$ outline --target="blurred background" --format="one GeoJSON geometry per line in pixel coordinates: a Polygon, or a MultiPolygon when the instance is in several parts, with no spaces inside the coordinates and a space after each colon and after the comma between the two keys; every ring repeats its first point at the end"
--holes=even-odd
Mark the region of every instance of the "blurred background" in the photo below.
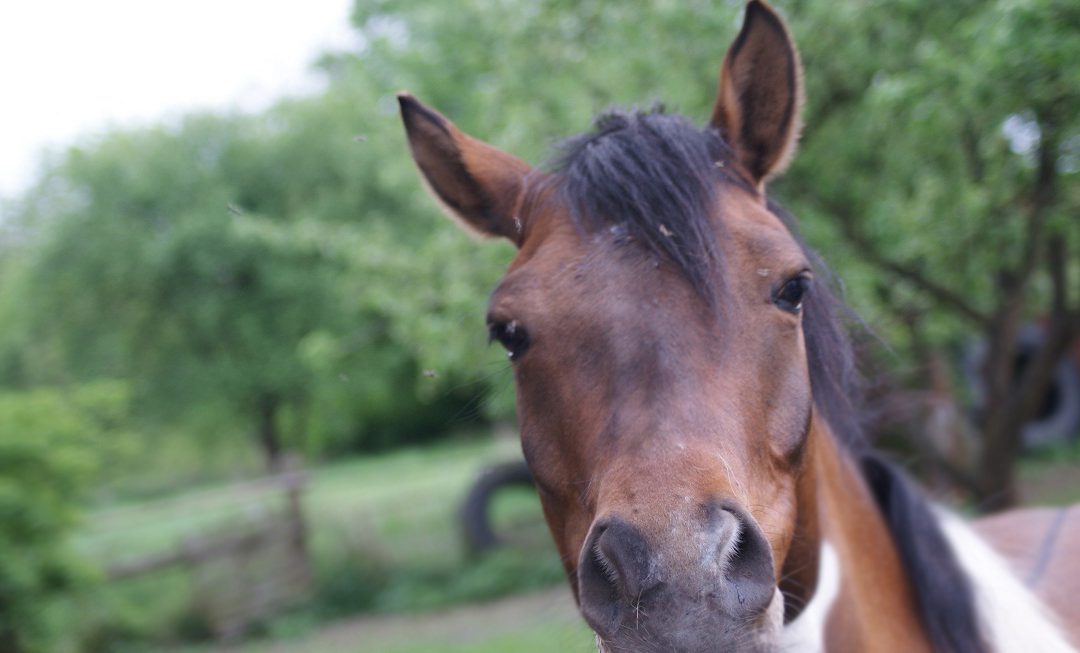
{"type": "MultiPolygon", "coordinates": [[[[711,111],[720,62],[741,21],[741,2],[708,1],[460,0],[183,3],[39,1],[0,8],[0,404],[0,651],[376,651],[381,652],[590,651],[593,639],[577,617],[520,456],[514,428],[512,378],[501,349],[487,347],[483,317],[486,296],[513,254],[507,243],[475,243],[437,213],[408,157],[393,93],[406,88],[474,134],[535,164],[560,138],[586,130],[593,115],[611,105],[664,103],[702,123],[711,111]]],[[[1080,4],[1070,0],[830,0],[775,0],[793,30],[807,71],[806,129],[795,165],[770,191],[800,218],[804,236],[831,265],[849,303],[867,377],[866,428],[940,498],[971,514],[1029,503],[1063,504],[1080,498],[1080,4]]]]}

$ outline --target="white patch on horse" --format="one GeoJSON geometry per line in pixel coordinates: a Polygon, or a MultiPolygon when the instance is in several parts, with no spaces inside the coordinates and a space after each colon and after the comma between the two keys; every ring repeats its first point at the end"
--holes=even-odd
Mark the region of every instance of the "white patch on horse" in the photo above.
{"type": "Polygon", "coordinates": [[[828,614],[839,593],[840,587],[840,567],[836,551],[828,542],[823,540],[819,557],[819,566],[817,586],[815,592],[799,616],[781,631],[777,645],[777,650],[804,653],[820,653],[825,651],[825,627],[828,614]]]}
{"type": "Polygon", "coordinates": [[[776,587],[773,598],[761,619],[761,627],[758,637],[759,642],[765,650],[770,650],[778,635],[783,630],[784,606],[785,603],[783,593],[776,587]]]}
{"type": "Polygon", "coordinates": [[[996,653],[1078,653],[1065,638],[1051,613],[1012,571],[1005,560],[959,518],[941,509],[939,513],[945,534],[972,584],[981,627],[986,638],[996,653]]]}

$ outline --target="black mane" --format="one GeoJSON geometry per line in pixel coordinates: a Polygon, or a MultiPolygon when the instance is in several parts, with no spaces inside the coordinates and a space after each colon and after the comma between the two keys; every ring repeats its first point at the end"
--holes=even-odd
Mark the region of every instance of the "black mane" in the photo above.
{"type": "MultiPolygon", "coordinates": [[[[551,167],[558,192],[580,228],[590,230],[618,220],[635,240],[672,263],[711,305],[717,293],[714,270],[720,257],[712,216],[725,183],[747,188],[747,183],[729,170],[733,152],[715,128],[697,128],[686,118],[657,109],[649,111],[610,111],[597,118],[594,131],[572,138],[560,145],[551,167]]],[[[980,633],[972,588],[926,498],[897,468],[871,449],[862,432],[860,416],[860,385],[852,343],[842,318],[854,316],[835,292],[833,276],[820,258],[799,237],[793,217],[772,201],[768,208],[784,223],[806,253],[815,270],[818,281],[805,302],[803,322],[814,402],[826,422],[859,464],[892,535],[916,597],[922,621],[934,650],[945,653],[982,653],[987,649],[980,633]]]]}

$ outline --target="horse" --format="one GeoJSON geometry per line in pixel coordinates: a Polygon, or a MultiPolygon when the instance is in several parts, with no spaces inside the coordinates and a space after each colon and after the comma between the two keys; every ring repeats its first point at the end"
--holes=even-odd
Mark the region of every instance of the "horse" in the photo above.
{"type": "Polygon", "coordinates": [[[795,154],[803,101],[803,66],[784,21],[766,2],[749,1],[741,29],[723,60],[714,111],[704,128],[663,109],[606,112],[591,131],[566,141],[547,165],[536,167],[462,132],[449,119],[405,92],[398,97],[409,148],[424,182],[448,214],[473,233],[510,240],[518,251],[489,300],[486,322],[490,338],[505,347],[513,370],[522,449],[581,614],[594,632],[599,651],[808,651],[989,653],[1074,651],[1080,640],[1080,565],[1080,510],[1020,511],[970,525],[926,499],[904,473],[871,449],[858,429],[852,348],[842,320],[845,310],[822,262],[798,237],[795,222],[765,191],[795,154]]]}

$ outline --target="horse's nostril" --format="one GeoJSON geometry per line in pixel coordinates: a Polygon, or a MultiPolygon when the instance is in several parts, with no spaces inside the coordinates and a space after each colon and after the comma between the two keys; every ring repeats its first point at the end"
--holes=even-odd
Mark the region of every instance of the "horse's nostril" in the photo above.
{"type": "Polygon", "coordinates": [[[638,602],[643,594],[656,585],[647,542],[637,529],[622,521],[614,520],[595,526],[582,551],[578,569],[579,594],[582,611],[586,618],[601,634],[612,631],[617,628],[625,611],[638,602]]]}
{"type": "Polygon", "coordinates": [[[775,588],[774,569],[771,548],[760,528],[753,519],[738,509],[725,509],[739,521],[733,542],[727,544],[727,602],[735,612],[747,616],[762,612],[767,609],[774,596],[775,588]]]}
{"type": "Polygon", "coordinates": [[[624,598],[633,599],[638,597],[652,585],[650,553],[644,537],[634,528],[622,522],[616,522],[608,526],[597,540],[594,552],[594,558],[606,571],[612,582],[622,590],[624,598]]]}

